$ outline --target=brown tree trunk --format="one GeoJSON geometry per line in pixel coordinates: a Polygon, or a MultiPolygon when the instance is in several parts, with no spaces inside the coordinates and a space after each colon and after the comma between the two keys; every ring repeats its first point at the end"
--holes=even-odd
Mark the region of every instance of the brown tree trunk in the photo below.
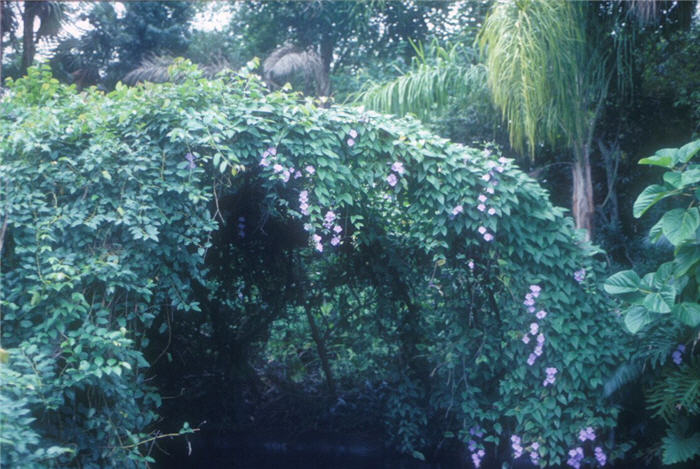
{"type": "Polygon", "coordinates": [[[21,69],[21,75],[26,75],[28,68],[32,65],[35,53],[34,33],[35,11],[36,6],[35,2],[27,1],[24,5],[24,10],[22,15],[23,19],[23,45],[21,69]]]}
{"type": "Polygon", "coordinates": [[[593,190],[591,174],[590,153],[590,149],[588,145],[584,144],[577,144],[574,150],[574,160],[572,168],[573,187],[572,198],[572,210],[576,228],[586,230],[585,240],[591,240],[593,235],[594,207],[593,190]]]}

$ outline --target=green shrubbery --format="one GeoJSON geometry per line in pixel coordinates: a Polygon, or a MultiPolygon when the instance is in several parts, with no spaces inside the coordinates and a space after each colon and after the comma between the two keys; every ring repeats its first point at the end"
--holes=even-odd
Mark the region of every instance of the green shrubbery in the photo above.
{"type": "Polygon", "coordinates": [[[639,196],[634,205],[634,216],[639,218],[653,206],[665,199],[674,203],[650,230],[649,236],[653,243],[665,238],[674,248],[674,259],[660,265],[656,271],[648,273],[641,278],[634,270],[619,271],[605,282],[605,291],[620,296],[625,305],[625,325],[630,332],[640,335],[647,347],[640,347],[635,352],[625,374],[621,375],[622,381],[640,374],[644,366],[648,366],[651,373],[658,374],[656,381],[648,391],[647,399],[650,409],[668,425],[667,435],[663,438],[662,459],[665,464],[672,464],[697,457],[700,453],[700,429],[697,424],[700,411],[700,363],[694,350],[700,328],[700,244],[698,233],[700,226],[700,213],[697,204],[700,199],[700,166],[697,162],[697,156],[700,151],[700,139],[677,149],[662,149],[651,157],[640,160],[640,164],[654,165],[664,168],[663,183],[649,186],[639,196]]]}
{"type": "MultiPolygon", "coordinates": [[[[617,407],[602,397],[603,380],[627,354],[618,319],[597,289],[603,270],[591,245],[583,242],[562,210],[549,205],[545,191],[509,161],[491,153],[456,145],[426,132],[419,123],[341,107],[322,110],[294,95],[267,93],[253,75],[228,74],[216,80],[202,80],[195,69],[179,65],[183,83],[121,87],[106,95],[93,90],[78,94],[39,69],[13,84],[0,106],[0,172],[3,176],[2,220],[8,219],[2,255],[3,346],[11,353],[2,370],[3,425],[3,459],[46,465],[120,466],[135,465],[150,458],[149,438],[157,436],[160,394],[149,382],[149,364],[176,350],[152,348],[166,330],[199,354],[191,366],[215,366],[225,378],[244,373],[258,343],[281,339],[280,321],[324,321],[325,334],[312,337],[323,362],[329,392],[384,382],[384,418],[399,448],[418,457],[445,436],[460,439],[476,460],[510,461],[514,457],[531,458],[546,466],[585,459],[590,462],[619,456],[626,446],[609,437],[616,423],[617,407]]],[[[283,356],[280,343],[270,343],[269,354],[283,356]]]]}

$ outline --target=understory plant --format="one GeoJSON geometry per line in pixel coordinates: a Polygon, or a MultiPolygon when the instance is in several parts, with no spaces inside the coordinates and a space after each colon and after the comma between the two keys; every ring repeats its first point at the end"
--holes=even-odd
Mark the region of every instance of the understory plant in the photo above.
{"type": "Polygon", "coordinates": [[[624,322],[627,330],[638,336],[641,346],[634,352],[630,363],[617,378],[617,386],[640,375],[644,366],[648,366],[646,373],[653,374],[654,379],[646,392],[647,403],[654,416],[663,420],[666,425],[666,435],[660,444],[661,458],[664,464],[672,464],[697,458],[700,453],[700,428],[698,424],[700,412],[700,362],[697,351],[700,327],[700,239],[698,235],[700,227],[700,166],[698,159],[700,140],[696,140],[678,148],[661,149],[652,156],[640,160],[640,164],[651,165],[666,169],[662,183],[648,186],[638,197],[633,208],[634,217],[640,218],[655,205],[665,201],[663,214],[650,230],[649,239],[653,243],[665,242],[673,246],[673,259],[660,265],[657,270],[641,277],[633,270],[621,271],[608,278],[604,286],[607,292],[619,297],[623,305],[624,322]]]}

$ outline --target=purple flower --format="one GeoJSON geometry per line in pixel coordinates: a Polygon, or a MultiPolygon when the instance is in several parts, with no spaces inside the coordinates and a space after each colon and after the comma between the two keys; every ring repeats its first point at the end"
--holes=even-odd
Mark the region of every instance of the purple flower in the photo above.
{"type": "Polygon", "coordinates": [[[356,130],[355,129],[351,129],[348,134],[349,134],[350,137],[354,139],[355,138],[356,138],[358,134],[356,130]]]}
{"type": "Polygon", "coordinates": [[[478,210],[482,212],[484,212],[486,210],[486,206],[482,203],[480,203],[477,207],[478,210]]]}
{"type": "Polygon", "coordinates": [[[474,270],[475,265],[473,261],[469,259],[468,266],[470,270],[474,270]]]}
{"type": "Polygon", "coordinates": [[[479,457],[476,453],[473,453],[471,456],[474,467],[478,469],[479,468],[481,463],[481,459],[479,457]]]}
{"type": "Polygon", "coordinates": [[[497,172],[502,173],[504,172],[504,170],[503,166],[497,166],[495,169],[497,172]]]}
{"type": "Polygon", "coordinates": [[[547,316],[547,312],[543,310],[541,310],[536,313],[537,320],[538,319],[543,319],[547,316]]]}
{"type": "Polygon", "coordinates": [[[535,301],[532,295],[527,293],[525,301],[522,303],[526,306],[532,307],[535,303],[535,301]]]}
{"type": "Polygon", "coordinates": [[[301,171],[297,170],[296,170],[294,174],[294,179],[297,179],[302,177],[302,175],[301,171]]]}
{"type": "Polygon", "coordinates": [[[355,142],[355,140],[351,138],[348,138],[347,141],[347,145],[350,147],[354,146],[355,142]]]}
{"type": "Polygon", "coordinates": [[[575,469],[580,469],[581,463],[584,457],[583,452],[583,448],[578,447],[569,451],[569,458],[567,464],[571,466],[575,469]]]}
{"type": "Polygon", "coordinates": [[[545,381],[544,379],[543,386],[546,386],[545,387],[554,383],[556,379],[555,377],[558,372],[557,368],[552,367],[548,367],[545,371],[547,375],[545,381]]]}
{"type": "Polygon", "coordinates": [[[576,282],[581,283],[584,281],[586,274],[586,270],[582,268],[574,273],[574,277],[576,282]]]}
{"type": "Polygon", "coordinates": [[[606,465],[607,459],[607,458],[601,447],[596,447],[594,450],[595,457],[598,463],[601,467],[606,465]]]}
{"type": "Polygon", "coordinates": [[[398,181],[396,175],[393,173],[392,173],[388,175],[386,179],[387,183],[392,187],[394,187],[397,183],[398,181]]]}
{"type": "Polygon", "coordinates": [[[522,338],[523,343],[528,344],[530,342],[530,338],[528,334],[525,334],[522,338]]]}
{"type": "Polygon", "coordinates": [[[185,159],[189,162],[188,167],[190,169],[194,169],[196,165],[195,164],[195,156],[190,152],[189,152],[185,155],[185,159]]]}
{"type": "Polygon", "coordinates": [[[238,218],[238,233],[240,238],[245,238],[245,217],[242,216],[238,218]]]}
{"type": "Polygon", "coordinates": [[[537,357],[541,356],[543,352],[543,349],[542,344],[540,344],[538,343],[533,352],[537,357]]]}
{"type": "Polygon", "coordinates": [[[537,334],[539,330],[539,326],[538,323],[534,322],[529,325],[530,332],[533,336],[537,334]]]}
{"type": "Polygon", "coordinates": [[[477,446],[477,445],[476,441],[472,440],[470,440],[468,446],[468,448],[470,452],[474,452],[476,450],[477,446]]]}
{"type": "Polygon", "coordinates": [[[516,435],[512,435],[511,438],[512,445],[511,445],[514,453],[513,458],[517,459],[522,456],[523,452],[523,449],[521,445],[521,441],[520,437],[516,435]]]}
{"type": "Polygon", "coordinates": [[[334,236],[331,240],[330,242],[332,246],[336,246],[340,243],[340,239],[341,240],[339,236],[334,236]]]}
{"type": "Polygon", "coordinates": [[[479,202],[486,202],[488,198],[483,194],[480,194],[478,197],[479,202]]]}
{"type": "Polygon", "coordinates": [[[491,176],[488,172],[487,174],[485,174],[480,178],[483,180],[488,182],[491,178],[491,176]]]}
{"type": "Polygon", "coordinates": [[[284,171],[285,170],[283,166],[282,165],[277,163],[273,165],[273,169],[274,173],[280,173],[284,171]]]}
{"type": "Polygon", "coordinates": [[[289,181],[290,177],[290,171],[285,169],[282,173],[282,179],[284,183],[287,183],[289,181]]]}
{"type": "Polygon", "coordinates": [[[533,284],[535,285],[530,285],[530,287],[529,288],[532,293],[532,295],[536,298],[538,297],[541,291],[541,287],[539,285],[533,284]]]}
{"type": "Polygon", "coordinates": [[[529,313],[533,314],[534,312],[535,314],[535,309],[537,309],[533,306],[529,306],[527,309],[529,313]]]}
{"type": "Polygon", "coordinates": [[[269,147],[267,151],[270,155],[275,156],[277,153],[276,147],[269,147]]]}
{"type": "Polygon", "coordinates": [[[488,233],[487,233],[483,235],[483,239],[487,242],[489,242],[493,240],[494,238],[492,234],[488,233]]]}
{"type": "Polygon", "coordinates": [[[485,227],[481,226],[480,226],[477,231],[481,234],[482,234],[482,235],[486,233],[487,229],[485,227]]]}
{"type": "Polygon", "coordinates": [[[676,365],[681,365],[683,357],[683,354],[685,350],[685,345],[681,344],[679,344],[676,349],[673,353],[672,355],[672,359],[676,365]]]}
{"type": "Polygon", "coordinates": [[[595,440],[596,437],[593,428],[589,426],[589,427],[580,430],[579,435],[579,440],[583,442],[587,440],[591,440],[591,441],[595,440]]]}
{"type": "Polygon", "coordinates": [[[499,157],[498,160],[499,163],[504,164],[508,162],[508,159],[504,157],[499,157]]]}
{"type": "Polygon", "coordinates": [[[488,215],[495,215],[496,211],[494,208],[489,208],[488,212],[487,210],[488,215]]]}
{"type": "Polygon", "coordinates": [[[320,252],[323,252],[323,248],[322,239],[320,235],[316,234],[315,233],[312,237],[315,245],[315,249],[320,252]]]}
{"type": "Polygon", "coordinates": [[[259,164],[264,167],[268,167],[270,163],[266,158],[267,157],[263,157],[260,162],[259,164]]]}
{"type": "Polygon", "coordinates": [[[305,223],[303,227],[305,231],[307,231],[309,232],[313,230],[313,226],[309,223],[305,223]]]}
{"type": "Polygon", "coordinates": [[[336,233],[341,233],[343,230],[341,226],[340,225],[336,225],[335,227],[334,225],[333,231],[336,233]]]}
{"type": "Polygon", "coordinates": [[[404,167],[402,162],[394,162],[391,167],[392,171],[393,171],[399,174],[399,175],[403,175],[405,171],[404,167]]]}
{"type": "Polygon", "coordinates": [[[491,186],[490,186],[486,188],[486,192],[490,194],[494,194],[494,192],[495,192],[493,187],[491,186]]]}
{"type": "Polygon", "coordinates": [[[452,215],[455,216],[458,214],[463,212],[463,206],[461,205],[456,205],[452,210],[452,215]]]}
{"type": "Polygon", "coordinates": [[[308,165],[305,167],[305,171],[310,175],[312,175],[315,173],[315,169],[314,166],[310,165],[308,165]]]}
{"type": "Polygon", "coordinates": [[[536,339],[538,344],[542,344],[545,342],[545,338],[544,334],[540,333],[539,332],[536,339]]]}
{"type": "Polygon", "coordinates": [[[537,358],[538,357],[534,354],[532,353],[528,356],[527,363],[530,366],[534,365],[535,362],[537,358]]]}
{"type": "Polygon", "coordinates": [[[336,214],[331,210],[330,210],[328,211],[327,211],[324,217],[324,219],[323,226],[328,229],[329,229],[333,226],[333,222],[334,222],[336,218],[336,214]]]}

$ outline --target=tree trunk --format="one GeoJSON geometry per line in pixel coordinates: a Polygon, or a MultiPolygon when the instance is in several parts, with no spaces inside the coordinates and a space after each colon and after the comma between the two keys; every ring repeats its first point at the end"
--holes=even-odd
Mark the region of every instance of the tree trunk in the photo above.
{"type": "Polygon", "coordinates": [[[22,15],[23,19],[23,45],[21,71],[21,75],[26,75],[28,68],[32,65],[35,53],[34,32],[35,12],[36,2],[27,1],[24,5],[24,10],[22,15]]]}
{"type": "Polygon", "coordinates": [[[585,240],[590,241],[593,235],[594,207],[593,190],[591,174],[590,153],[590,149],[588,145],[584,144],[576,144],[574,151],[574,160],[572,168],[573,187],[572,200],[572,210],[576,228],[582,229],[586,230],[585,240]]]}
{"type": "Polygon", "coordinates": [[[313,339],[317,347],[317,351],[320,358],[323,371],[326,377],[327,385],[329,393],[334,400],[336,397],[336,391],[335,384],[329,362],[327,353],[324,342],[317,325],[313,317],[311,310],[311,306],[307,303],[305,306],[305,310],[307,318],[311,331],[313,339]]]}

